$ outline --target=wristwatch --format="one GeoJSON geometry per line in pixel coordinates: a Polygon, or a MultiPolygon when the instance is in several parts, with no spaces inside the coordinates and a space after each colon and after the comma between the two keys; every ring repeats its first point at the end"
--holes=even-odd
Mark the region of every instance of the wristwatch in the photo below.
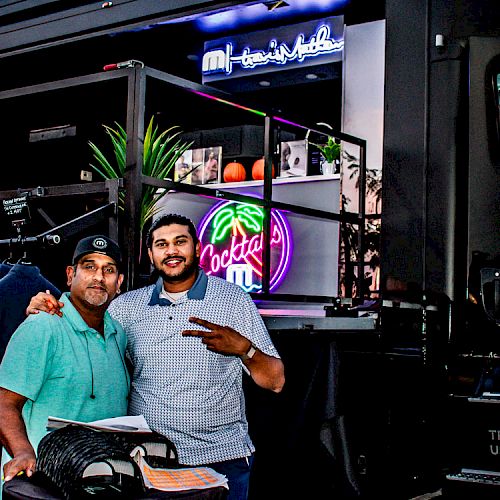
{"type": "Polygon", "coordinates": [[[252,358],[255,354],[257,349],[253,344],[251,344],[248,350],[245,354],[241,355],[240,358],[243,361],[245,361],[252,358]]]}

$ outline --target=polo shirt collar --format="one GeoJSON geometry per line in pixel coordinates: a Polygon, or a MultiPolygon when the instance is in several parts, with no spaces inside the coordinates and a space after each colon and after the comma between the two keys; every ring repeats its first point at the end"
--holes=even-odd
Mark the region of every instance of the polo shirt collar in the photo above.
{"type": "MultiPolygon", "coordinates": [[[[201,268],[198,268],[198,275],[193,285],[189,290],[187,294],[187,299],[203,300],[205,296],[208,280],[207,276],[201,268]]],[[[159,277],[153,289],[149,305],[151,306],[158,305],[163,306],[170,305],[173,303],[165,298],[159,298],[163,288],[163,281],[162,277],[159,277]]]]}
{"type": "MultiPolygon", "coordinates": [[[[70,300],[70,293],[64,292],[59,300],[64,303],[63,316],[70,324],[75,331],[83,333],[95,330],[88,325],[74,306],[70,300]]],[[[104,315],[104,338],[108,339],[112,334],[116,334],[116,328],[107,310],[104,315]]]]}

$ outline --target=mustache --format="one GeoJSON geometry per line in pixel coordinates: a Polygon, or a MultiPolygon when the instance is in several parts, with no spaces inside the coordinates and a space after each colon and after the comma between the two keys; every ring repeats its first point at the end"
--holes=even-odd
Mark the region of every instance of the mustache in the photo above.
{"type": "Polygon", "coordinates": [[[108,291],[107,287],[101,284],[95,283],[87,287],[89,289],[98,289],[103,291],[108,292],[108,291]]]}
{"type": "Polygon", "coordinates": [[[174,256],[172,257],[168,257],[162,260],[161,263],[164,264],[172,260],[181,260],[185,262],[187,260],[183,257],[179,256],[174,256]]]}

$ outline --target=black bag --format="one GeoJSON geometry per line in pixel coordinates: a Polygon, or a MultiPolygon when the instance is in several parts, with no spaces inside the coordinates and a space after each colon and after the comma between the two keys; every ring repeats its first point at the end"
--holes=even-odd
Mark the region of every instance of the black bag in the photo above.
{"type": "Polygon", "coordinates": [[[38,448],[37,469],[57,487],[65,499],[86,498],[111,498],[140,496],[145,490],[141,473],[137,465],[130,456],[130,452],[137,446],[142,447],[151,466],[175,468],[178,464],[177,450],[172,442],[158,433],[119,433],[103,432],[79,426],[70,425],[47,434],[40,442],[38,448]]]}

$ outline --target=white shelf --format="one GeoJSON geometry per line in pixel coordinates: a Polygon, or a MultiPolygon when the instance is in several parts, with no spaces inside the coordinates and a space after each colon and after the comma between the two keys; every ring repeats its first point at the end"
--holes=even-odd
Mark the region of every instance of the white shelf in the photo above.
{"type": "MultiPolygon", "coordinates": [[[[280,177],[272,180],[273,185],[288,184],[296,183],[313,182],[331,180],[340,180],[340,174],[331,174],[327,175],[302,176],[284,177],[280,177]]],[[[263,186],[264,182],[263,180],[249,180],[249,181],[207,184],[201,185],[199,187],[207,187],[215,189],[220,189],[238,187],[263,186]]]]}

